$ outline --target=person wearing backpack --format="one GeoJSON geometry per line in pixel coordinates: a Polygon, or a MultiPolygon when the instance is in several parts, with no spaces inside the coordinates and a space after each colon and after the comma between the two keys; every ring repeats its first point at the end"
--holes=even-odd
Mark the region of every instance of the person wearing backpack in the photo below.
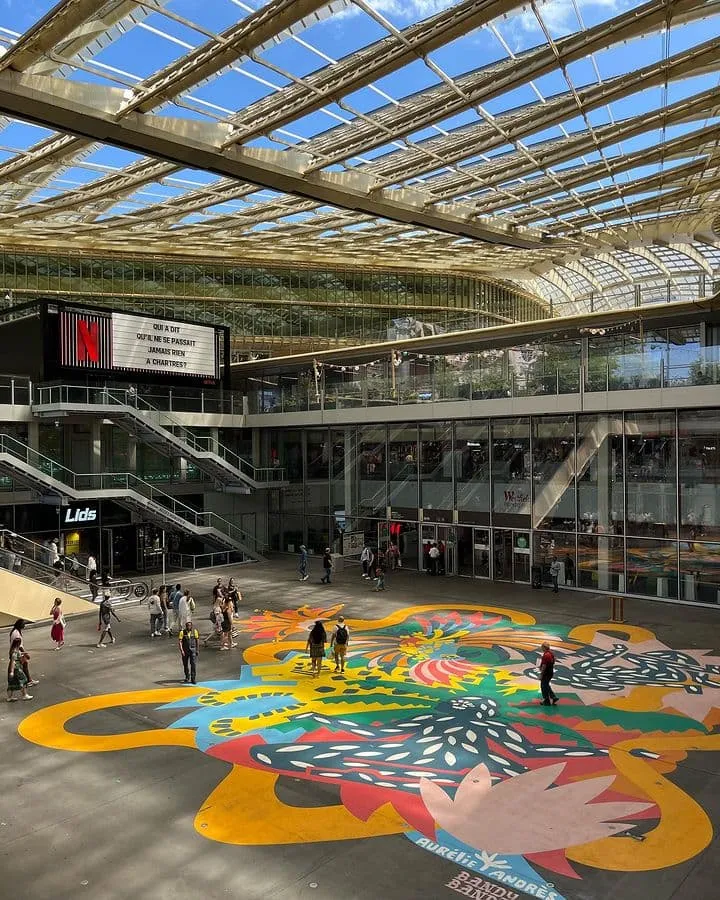
{"type": "Polygon", "coordinates": [[[160,598],[156,589],[154,589],[148,600],[148,610],[150,617],[150,637],[161,636],[160,626],[162,621],[162,608],[160,598]]]}
{"type": "Polygon", "coordinates": [[[185,683],[189,683],[196,684],[196,661],[199,654],[199,646],[200,640],[198,631],[194,627],[189,619],[185,625],[179,632],[179,648],[181,656],[185,678],[184,679],[185,683]]]}
{"type": "Polygon", "coordinates": [[[335,672],[340,672],[344,673],[346,653],[349,640],[349,628],[345,622],[344,616],[340,616],[331,634],[330,648],[334,655],[335,665],[335,672]]]}
{"type": "Polygon", "coordinates": [[[110,643],[115,644],[115,638],[112,633],[111,620],[112,616],[119,622],[121,621],[113,609],[109,592],[105,592],[99,608],[98,631],[100,631],[100,637],[96,647],[105,647],[104,640],[106,635],[110,638],[110,643]]]}

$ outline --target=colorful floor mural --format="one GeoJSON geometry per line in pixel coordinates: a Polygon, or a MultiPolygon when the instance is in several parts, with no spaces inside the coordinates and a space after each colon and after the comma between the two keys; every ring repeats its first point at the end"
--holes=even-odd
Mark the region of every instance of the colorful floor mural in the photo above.
{"type": "Polygon", "coordinates": [[[262,613],[242,621],[238,627],[252,640],[237,680],[85,698],[42,709],[26,718],[18,728],[23,738],[46,747],[89,753],[160,745],[194,747],[233,766],[196,815],[195,827],[205,838],[235,844],[282,844],[341,840],[401,834],[420,848],[454,862],[461,871],[448,887],[467,895],[482,896],[482,885],[500,885],[525,895],[562,900],[551,877],[580,878],[586,867],[627,873],[660,869],[689,860],[710,844],[713,825],[700,805],[666,778],[689,751],[720,751],[720,660],[705,650],[671,650],[643,628],[603,624],[574,627],[538,625],[530,615],[488,606],[435,605],[406,608],[380,620],[353,620],[345,675],[326,667],[319,678],[312,678],[304,649],[307,631],[317,617],[331,622],[343,607],[262,613]],[[76,734],[67,729],[76,717],[104,708],[147,703],[177,711],[177,720],[167,729],[103,735],[76,734]],[[338,786],[338,804],[298,809],[277,799],[274,783],[281,776],[338,786]],[[551,643],[557,659],[554,687],[561,699],[556,708],[538,705],[538,650],[543,640],[551,643]]]}

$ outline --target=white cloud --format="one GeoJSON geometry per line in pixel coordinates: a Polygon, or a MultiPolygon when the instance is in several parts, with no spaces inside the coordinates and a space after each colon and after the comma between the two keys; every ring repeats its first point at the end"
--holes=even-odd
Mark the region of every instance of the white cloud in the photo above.
{"type": "MultiPolygon", "coordinates": [[[[629,4],[629,0],[572,0],[538,0],[538,9],[545,24],[553,37],[577,31],[581,28],[575,6],[582,14],[583,10],[594,8],[602,8],[614,11],[621,9],[629,4]]],[[[535,32],[542,33],[538,20],[532,9],[528,7],[516,15],[510,17],[509,22],[511,31],[535,32]]]]}
{"type": "MultiPolygon", "coordinates": [[[[420,21],[432,16],[453,5],[457,0],[366,0],[366,4],[381,15],[390,16],[397,20],[401,20],[408,23],[420,21]]],[[[361,11],[359,7],[351,5],[339,16],[353,15],[361,11]]]]}

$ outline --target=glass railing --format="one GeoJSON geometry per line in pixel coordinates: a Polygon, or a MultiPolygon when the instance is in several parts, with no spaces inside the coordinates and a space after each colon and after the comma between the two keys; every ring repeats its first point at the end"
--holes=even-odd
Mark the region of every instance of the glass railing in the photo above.
{"type": "Polygon", "coordinates": [[[12,376],[0,376],[0,404],[19,406],[27,405],[31,404],[32,384],[29,379],[12,376]]]}
{"type": "Polygon", "coordinates": [[[169,568],[181,570],[196,570],[234,564],[240,565],[256,561],[240,551],[219,551],[214,553],[196,554],[182,554],[174,553],[168,554],[167,563],[169,568]]]}
{"type": "Polygon", "coordinates": [[[581,367],[568,366],[547,372],[505,373],[485,371],[479,372],[458,371],[454,376],[446,370],[440,375],[429,375],[411,379],[400,380],[395,384],[383,377],[361,375],[343,382],[327,383],[319,390],[312,384],[282,384],[248,396],[248,413],[289,413],[463,401],[523,398],[579,394],[582,390],[589,392],[659,389],[720,384],[720,348],[712,347],[697,352],[690,362],[677,362],[672,359],[643,359],[641,355],[628,354],[615,357],[611,362],[592,360],[584,374],[581,367]]]}
{"type": "Polygon", "coordinates": [[[685,362],[676,362],[671,359],[646,358],[641,354],[627,354],[619,355],[608,361],[591,361],[588,367],[585,390],[590,391],[598,391],[639,390],[710,385],[720,385],[720,360],[717,346],[696,350],[693,359],[685,362]]]}
{"type": "MultiPolygon", "coordinates": [[[[265,484],[285,481],[285,474],[282,468],[257,467],[233,451],[209,437],[198,437],[188,428],[168,416],[166,411],[147,400],[145,394],[140,395],[133,389],[121,388],[67,385],[39,385],[35,391],[35,406],[48,406],[57,404],[74,405],[115,405],[153,414],[162,414],[165,421],[156,425],[168,432],[188,447],[192,454],[213,454],[250,480],[265,484]]],[[[199,400],[204,412],[208,412],[201,393],[199,400]]]]}
{"type": "Polygon", "coordinates": [[[74,472],[10,436],[0,434],[0,453],[5,453],[75,491],[119,490],[129,494],[139,495],[196,528],[211,528],[225,535],[236,543],[244,544],[252,552],[259,552],[256,539],[242,529],[213,512],[199,511],[145,481],[132,473],[95,473],[79,474],[74,472]]]}
{"type": "Polygon", "coordinates": [[[319,410],[363,408],[444,402],[461,402],[465,401],[580,393],[581,372],[579,367],[540,374],[505,374],[460,372],[455,376],[447,374],[404,380],[393,385],[389,379],[375,377],[359,378],[325,386],[324,390],[318,392],[313,385],[278,386],[277,391],[259,393],[248,398],[248,412],[253,413],[286,413],[319,410]]]}

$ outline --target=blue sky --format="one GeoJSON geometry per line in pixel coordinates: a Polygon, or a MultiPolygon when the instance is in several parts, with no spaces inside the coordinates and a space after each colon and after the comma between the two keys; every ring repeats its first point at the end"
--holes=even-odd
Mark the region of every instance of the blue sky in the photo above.
{"type": "MultiPolygon", "coordinates": [[[[379,22],[355,5],[263,50],[258,61],[243,60],[217,78],[192,90],[182,106],[169,105],[163,114],[216,119],[242,109],[288,83],[287,74],[303,76],[388,34],[386,27],[402,29],[453,4],[443,0],[365,0],[385,20],[379,22]]],[[[155,12],[90,58],[85,69],[72,72],[69,77],[116,86],[128,86],[175,60],[205,39],[199,30],[155,12]]],[[[256,145],[280,148],[297,145],[353,116],[351,110],[366,114],[405,96],[441,84],[437,75],[418,60],[343,99],[344,109],[334,103],[252,143],[256,145]]],[[[704,41],[720,38],[720,14],[700,22],[672,28],[668,37],[656,34],[599,52],[594,57],[573,62],[567,69],[573,87],[579,90],[603,80],[621,78],[637,68],[659,62],[667,51],[671,56],[704,41]]],[[[520,10],[431,53],[430,60],[453,79],[545,43],[545,36],[533,12],[520,10]]],[[[644,91],[592,111],[587,118],[593,127],[656,110],[663,105],[718,86],[717,71],[644,91]]],[[[553,39],[596,25],[641,4],[620,0],[552,0],[539,6],[544,23],[553,39]]],[[[209,31],[222,31],[261,5],[257,0],[169,0],[167,10],[209,31]]],[[[137,158],[133,154],[103,147],[37,191],[30,201],[37,202],[89,181],[137,158]]],[[[568,90],[568,84],[561,72],[551,72],[507,94],[488,99],[483,109],[494,116],[568,90]]],[[[54,5],[48,0],[0,0],[0,34],[8,45],[14,32],[25,30],[54,5]]],[[[125,210],[183,192],[189,184],[207,184],[214,176],[189,171],[156,186],[148,186],[140,196],[120,207],[125,210]]],[[[0,162],[50,135],[46,130],[14,122],[3,129],[0,138],[0,162]]],[[[437,124],[447,130],[481,122],[481,115],[473,109],[449,117],[439,116],[437,124]]],[[[663,136],[655,131],[604,151],[610,156],[655,144],[663,136]]],[[[562,136],[560,126],[523,137],[527,145],[562,136]]],[[[579,114],[564,124],[566,131],[586,130],[588,124],[579,114]]],[[[702,126],[703,121],[674,126],[668,137],[702,126]]],[[[415,142],[439,134],[436,128],[426,128],[410,136],[415,142]]],[[[364,155],[365,161],[394,149],[388,144],[364,155]]],[[[652,165],[622,178],[652,173],[652,165]]],[[[492,153],[505,152],[512,147],[496,147],[492,153]]],[[[353,159],[349,164],[360,165],[363,160],[353,159]]],[[[586,162],[599,157],[588,154],[586,162]]]]}

